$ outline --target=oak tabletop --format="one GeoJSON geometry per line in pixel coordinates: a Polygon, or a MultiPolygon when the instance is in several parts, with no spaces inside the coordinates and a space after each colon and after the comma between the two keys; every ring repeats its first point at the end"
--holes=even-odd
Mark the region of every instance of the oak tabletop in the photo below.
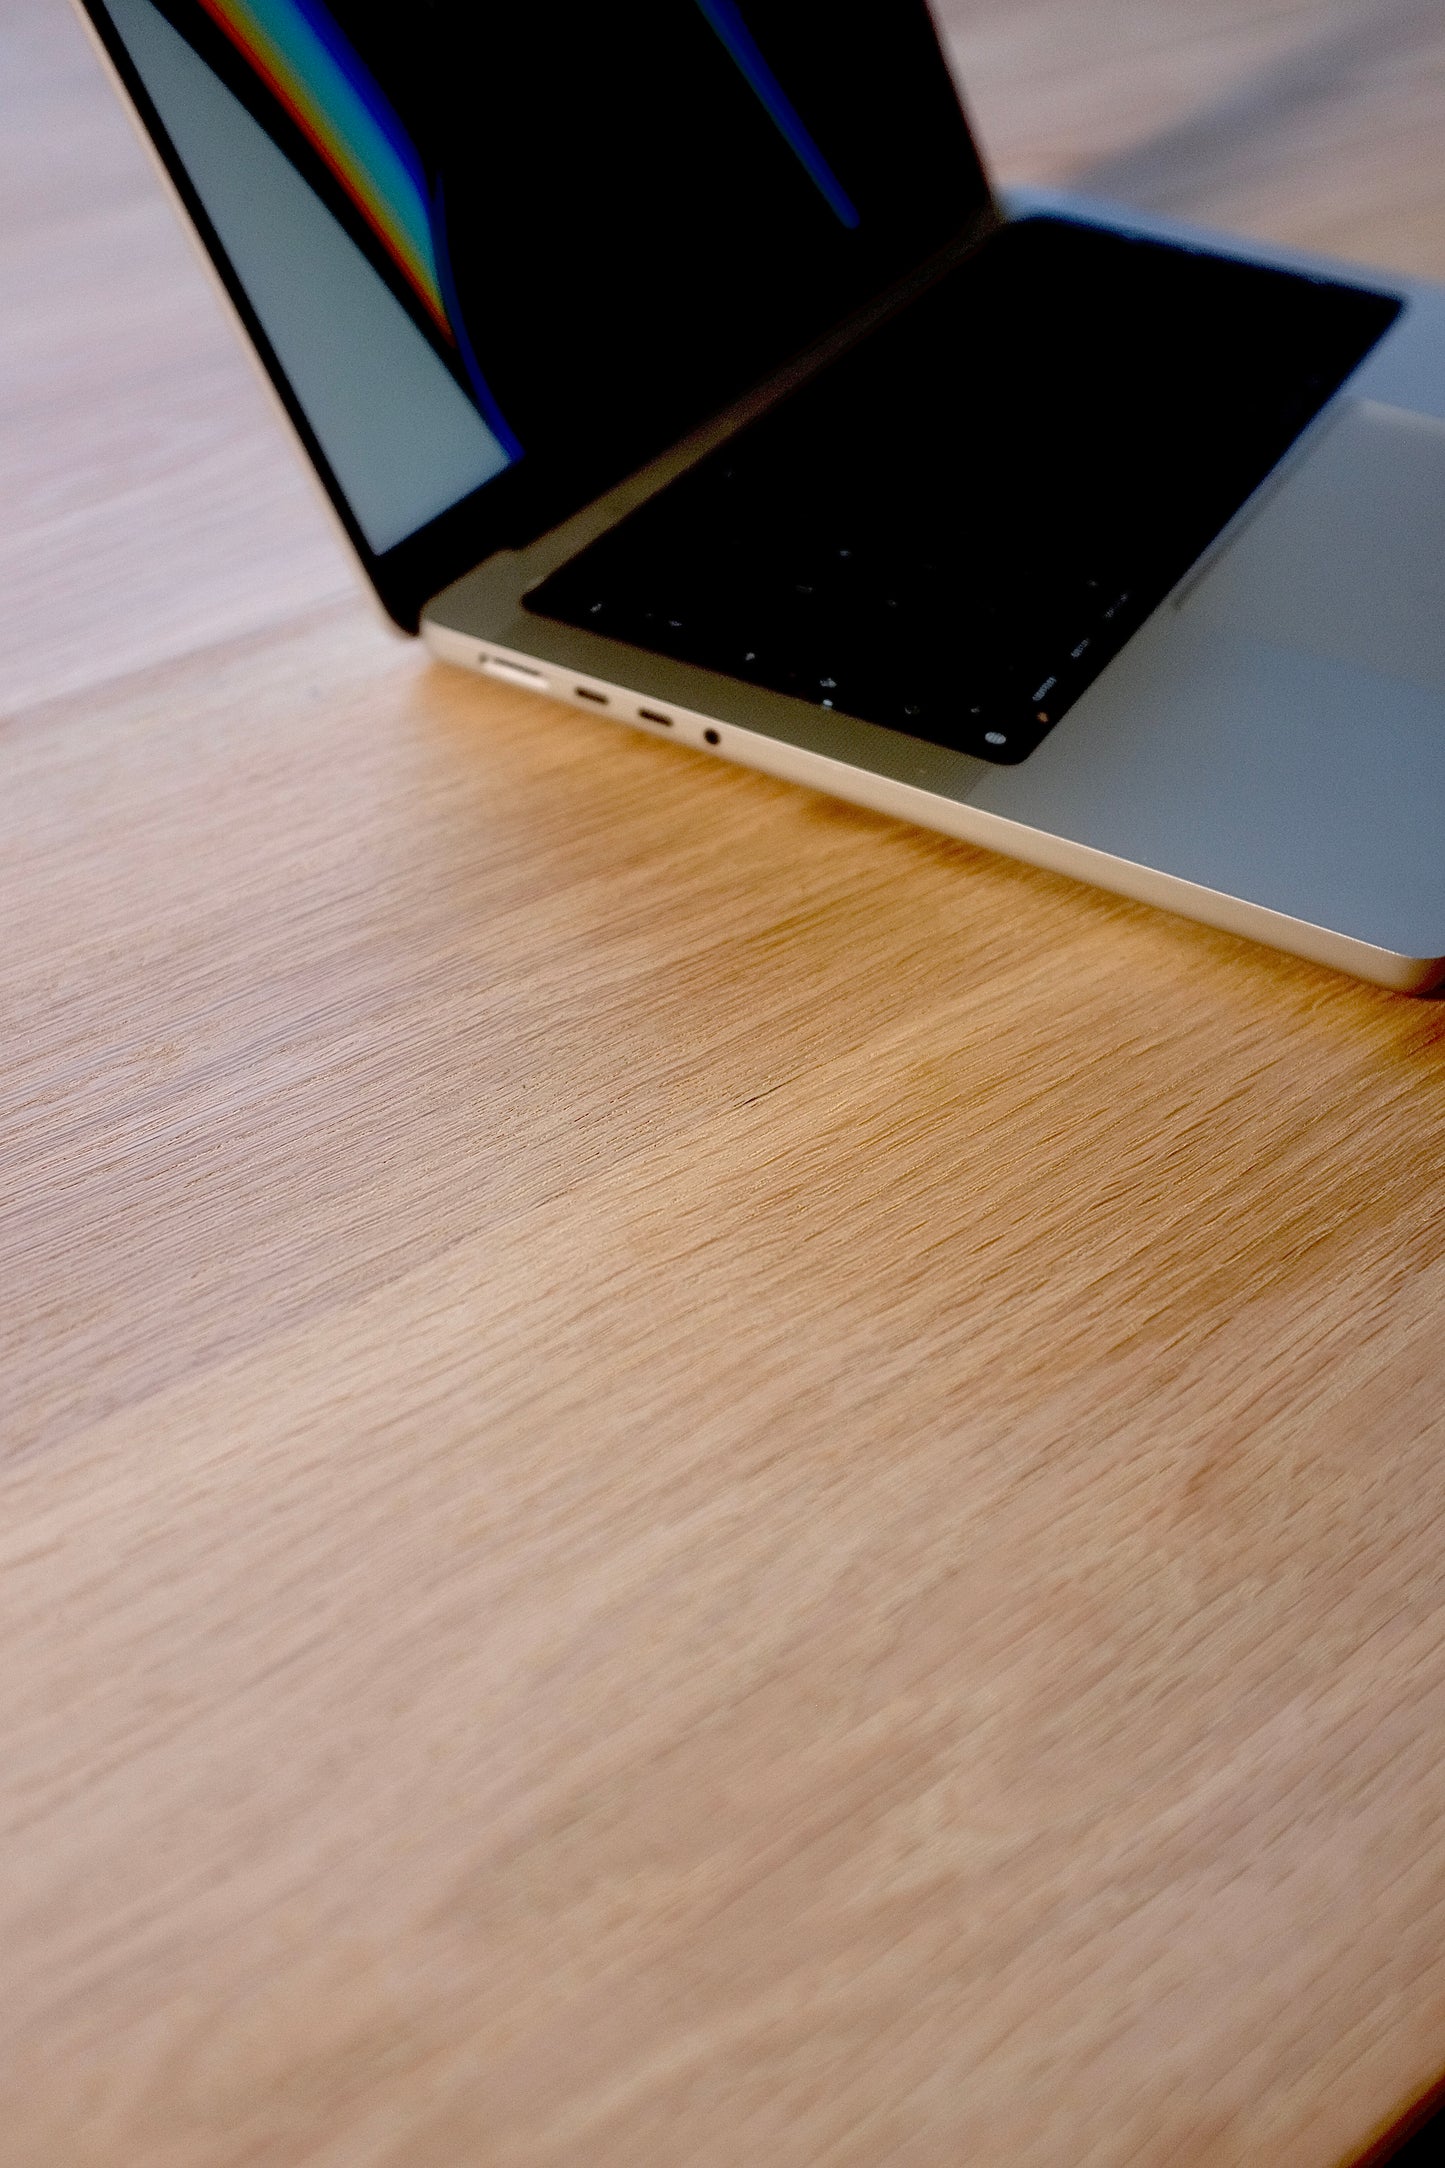
{"type": "MultiPolygon", "coordinates": [[[[1445,1003],[1411,1000],[436,666],[376,624],[60,0],[7,0],[0,22],[0,926],[0,1636],[0,2156],[10,2168],[1194,2168],[1328,2168],[1372,2143],[1445,2064],[1445,1003]]],[[[1445,277],[1445,23],[1437,0],[957,0],[946,22],[998,168],[1445,277]]]]}

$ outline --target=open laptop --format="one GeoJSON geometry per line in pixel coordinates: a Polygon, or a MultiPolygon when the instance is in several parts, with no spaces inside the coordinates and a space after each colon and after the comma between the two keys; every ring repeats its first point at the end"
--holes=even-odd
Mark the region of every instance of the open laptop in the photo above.
{"type": "Polygon", "coordinates": [[[617,0],[614,5],[423,0],[403,11],[352,0],[82,0],[83,13],[205,247],[385,611],[449,661],[1407,990],[1445,978],[1445,295],[1059,203],[1003,209],[993,196],[923,0],[617,0]]]}

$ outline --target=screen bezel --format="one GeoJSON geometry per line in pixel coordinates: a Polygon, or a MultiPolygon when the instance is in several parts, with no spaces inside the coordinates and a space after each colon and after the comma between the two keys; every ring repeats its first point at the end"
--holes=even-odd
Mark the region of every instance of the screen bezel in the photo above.
{"type": "MultiPolygon", "coordinates": [[[[635,456],[584,475],[564,473],[524,459],[510,466],[383,553],[371,548],[154,104],[101,0],[75,0],[76,10],[207,265],[321,489],[336,524],[388,618],[403,632],[416,634],[425,603],[500,549],[523,547],[626,478],[627,474],[669,447],[659,442],[640,460],[635,456]]],[[[974,221],[997,217],[986,167],[928,6],[941,64],[953,87],[976,167],[980,193],[974,221]]],[[[936,238],[915,260],[899,261],[895,278],[860,308],[821,328],[820,346],[856,315],[870,314],[882,296],[917,273],[920,264],[938,255],[936,238]]],[[[960,237],[977,237],[973,220],[960,237]]],[[[779,357],[784,368],[798,356],[779,357]]]]}

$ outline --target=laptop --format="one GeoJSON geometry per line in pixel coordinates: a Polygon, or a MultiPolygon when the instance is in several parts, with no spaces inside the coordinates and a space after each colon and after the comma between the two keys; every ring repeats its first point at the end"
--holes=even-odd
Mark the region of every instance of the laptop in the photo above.
{"type": "Polygon", "coordinates": [[[97,44],[201,242],[372,588],[390,619],[449,663],[1409,991],[1445,979],[1445,293],[1059,198],[1002,203],[991,187],[924,0],[627,0],[482,7],[441,0],[393,11],[351,0],[80,0],[97,44]]]}

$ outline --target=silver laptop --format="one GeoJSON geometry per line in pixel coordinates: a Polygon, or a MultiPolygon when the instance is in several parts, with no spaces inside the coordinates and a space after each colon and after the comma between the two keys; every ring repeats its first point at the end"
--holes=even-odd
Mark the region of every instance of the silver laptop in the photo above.
{"type": "Polygon", "coordinates": [[[205,249],[382,607],[447,661],[1406,990],[1445,979],[1445,293],[1060,200],[1001,205],[991,190],[923,0],[666,0],[384,9],[355,0],[81,0],[92,31],[205,249]]]}

